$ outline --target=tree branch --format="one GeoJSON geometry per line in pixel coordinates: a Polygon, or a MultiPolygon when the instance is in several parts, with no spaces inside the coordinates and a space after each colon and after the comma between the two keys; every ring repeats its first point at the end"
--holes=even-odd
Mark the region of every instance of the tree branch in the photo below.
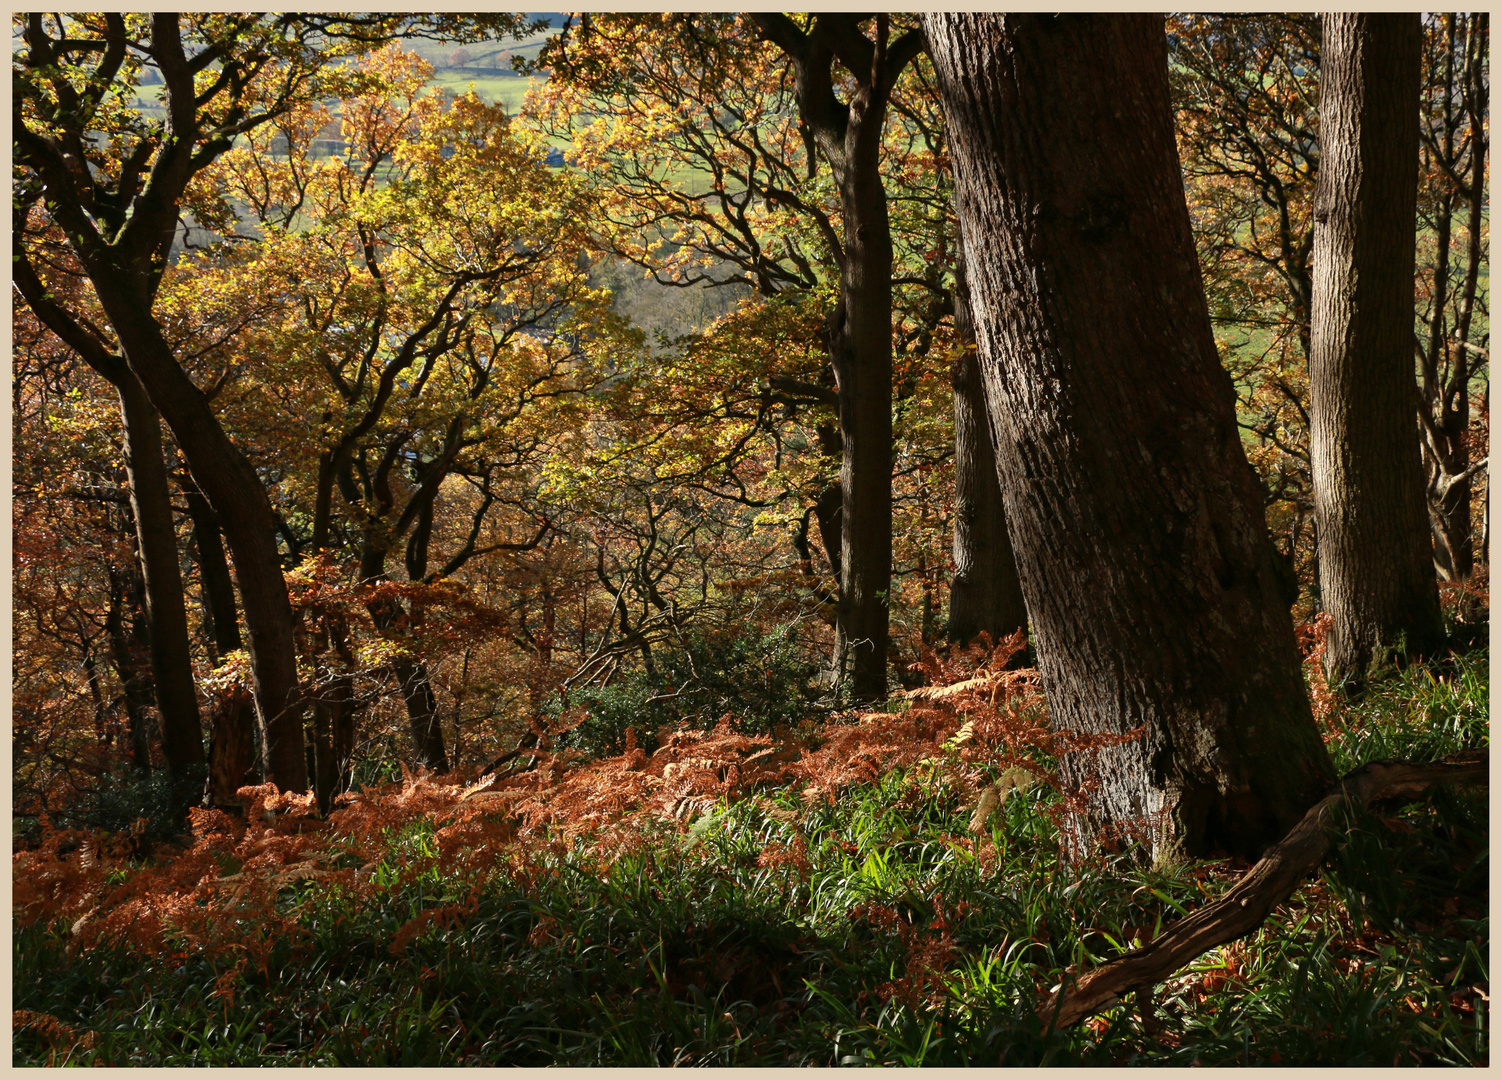
{"type": "Polygon", "coordinates": [[[1337,788],[1312,808],[1282,841],[1274,846],[1221,898],[1180,920],[1147,945],[1077,977],[1067,970],[1063,986],[1045,996],[1036,1009],[1042,1024],[1062,1029],[1122,1002],[1126,993],[1149,989],[1209,949],[1236,940],[1258,929],[1277,904],[1286,899],[1303,877],[1322,863],[1332,846],[1331,831],[1346,808],[1363,809],[1376,800],[1421,795],[1434,785],[1448,783],[1488,785],[1489,754],[1483,749],[1436,762],[1377,761],[1350,772],[1337,788]]]}

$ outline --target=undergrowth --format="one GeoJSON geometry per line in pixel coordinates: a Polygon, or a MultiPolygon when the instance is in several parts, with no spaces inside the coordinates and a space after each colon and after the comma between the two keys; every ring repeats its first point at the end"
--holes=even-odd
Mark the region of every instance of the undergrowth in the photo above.
{"type": "MultiPolygon", "coordinates": [[[[1068,966],[1104,961],[1223,891],[1242,868],[1198,861],[1145,869],[1121,855],[1072,866],[1061,857],[1058,822],[1065,797],[1052,786],[1041,702],[1029,674],[1004,672],[1005,648],[970,670],[936,664],[930,679],[949,688],[915,692],[901,710],[845,718],[797,745],[720,726],[667,733],[650,755],[627,733],[623,755],[590,760],[545,747],[537,768],[488,786],[420,776],[364,790],[323,823],[302,798],[247,788],[247,818],[195,811],[193,840],[143,856],[124,836],[43,826],[41,846],[15,856],[14,1064],[455,1066],[464,1065],[1484,1065],[1489,1057],[1486,799],[1450,790],[1351,820],[1335,856],[1252,936],[1208,953],[1141,1000],[1066,1031],[1049,1031],[1032,1009],[1068,966]]],[[[1488,743],[1486,651],[1391,675],[1355,706],[1315,694],[1340,769],[1377,757],[1433,757],[1488,743]]]]}

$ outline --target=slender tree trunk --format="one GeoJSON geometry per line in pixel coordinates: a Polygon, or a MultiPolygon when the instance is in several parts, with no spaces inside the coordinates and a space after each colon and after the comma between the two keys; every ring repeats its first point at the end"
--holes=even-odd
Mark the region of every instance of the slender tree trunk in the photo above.
{"type": "Polygon", "coordinates": [[[448,771],[448,761],[442,732],[437,700],[426,665],[422,662],[400,661],[393,665],[407,708],[411,733],[420,763],[436,774],[448,771]]]}
{"type": "Polygon", "coordinates": [[[317,689],[312,701],[313,717],[312,742],[312,780],[319,812],[326,816],[332,808],[334,798],[347,788],[353,745],[353,704],[352,656],[345,640],[346,628],[338,614],[323,610],[318,612],[323,624],[309,644],[318,674],[317,689]]]}
{"type": "Polygon", "coordinates": [[[1320,551],[1321,596],[1333,620],[1324,656],[1331,682],[1360,681],[1369,664],[1390,647],[1417,656],[1443,647],[1444,633],[1437,594],[1414,409],[1413,368],[1414,299],[1413,294],[1421,30],[1418,15],[1327,13],[1322,17],[1321,166],[1315,198],[1313,343],[1310,364],[1311,455],[1320,551]]]}
{"type": "MultiPolygon", "coordinates": [[[[410,659],[393,661],[392,668],[407,709],[410,729],[418,762],[436,774],[447,771],[448,763],[436,701],[425,663],[410,659]]],[[[378,538],[368,529],[361,561],[360,577],[363,583],[372,584],[385,580],[385,553],[378,538]]],[[[371,604],[369,608],[377,630],[389,630],[404,613],[398,601],[387,600],[371,604]]]]}
{"type": "Polygon", "coordinates": [[[984,631],[994,643],[1027,626],[1027,611],[1006,521],[990,422],[987,413],[962,250],[956,263],[955,318],[958,341],[964,348],[952,366],[955,439],[955,516],[952,536],[955,573],[951,586],[947,636],[950,642],[966,645],[984,631]]]}
{"type": "Polygon", "coordinates": [[[125,439],[125,457],[143,581],[154,688],[162,728],[163,752],[170,772],[179,779],[205,763],[201,721],[191,661],[191,650],[178,552],[158,417],[135,377],[126,372],[117,387],[125,439]]]}
{"type": "MultiPolygon", "coordinates": [[[[839,618],[833,668],[837,680],[849,673],[853,701],[870,702],[885,699],[889,616],[888,597],[891,569],[891,361],[890,238],[883,220],[880,231],[888,251],[881,289],[869,288],[864,276],[847,271],[830,329],[831,353],[840,387],[839,408],[844,448],[841,472],[841,578],[839,618]]],[[[850,232],[862,231],[861,225],[846,226],[850,232]]]]}
{"type": "Polygon", "coordinates": [[[1281,602],[1258,482],[1240,445],[1231,381],[1219,364],[1191,232],[1172,127],[1164,30],[1160,17],[934,14],[924,18],[951,141],[979,349],[1011,533],[1055,729],[1085,737],[1060,760],[1065,782],[1084,796],[1083,821],[1142,842],[1141,855],[1257,850],[1290,828],[1333,781],[1334,771],[1310,712],[1287,608],[1281,602]]]}
{"type": "Polygon", "coordinates": [[[893,254],[886,198],[877,164],[885,102],[871,101],[866,93],[856,93],[851,103],[849,124],[840,149],[843,168],[836,168],[845,234],[845,257],[838,300],[829,320],[829,351],[837,382],[838,412],[842,442],[840,534],[840,601],[832,670],[837,685],[848,673],[852,701],[874,702],[886,699],[891,563],[892,382],[891,293],[893,254]]]}
{"type": "Polygon", "coordinates": [[[302,729],[303,704],[298,679],[292,611],[276,545],[276,519],[265,489],[253,465],[225,434],[207,399],[182,370],[151,314],[150,292],[137,286],[147,275],[122,275],[119,281],[91,272],[98,294],[130,366],[171,431],[197,485],[214,510],[233,558],[248,635],[256,705],[266,777],[282,790],[302,792],[308,788],[302,729]]]}
{"type": "Polygon", "coordinates": [[[111,658],[121,683],[134,766],[142,772],[151,772],[148,718],[153,701],[147,673],[141,669],[139,658],[147,649],[146,635],[141,610],[144,603],[144,588],[138,565],[125,569],[110,567],[110,606],[106,616],[105,628],[111,649],[111,658]]]}
{"type": "MultiPolygon", "coordinates": [[[[252,696],[233,686],[218,697],[211,714],[206,799],[209,806],[239,810],[237,789],[255,783],[254,706],[252,696]]],[[[242,647],[237,617],[234,590],[217,520],[207,501],[186,476],[182,485],[193,524],[200,578],[200,592],[206,618],[212,636],[211,649],[215,663],[242,647]]]]}
{"type": "Polygon", "coordinates": [[[921,36],[910,31],[889,42],[889,17],[877,15],[874,43],[859,25],[863,15],[822,13],[805,29],[783,14],[753,15],[764,36],[783,50],[792,65],[801,121],[828,163],[839,196],[842,224],[839,295],[828,325],[829,352],[837,383],[838,413],[842,440],[840,593],[832,676],[836,687],[849,674],[852,699],[862,703],[886,698],[891,560],[892,377],[892,242],[887,201],[880,170],[880,150],[886,113],[895,79],[921,47],[921,36]],[[842,103],[834,94],[836,55],[848,71],[848,99],[842,103]]]}

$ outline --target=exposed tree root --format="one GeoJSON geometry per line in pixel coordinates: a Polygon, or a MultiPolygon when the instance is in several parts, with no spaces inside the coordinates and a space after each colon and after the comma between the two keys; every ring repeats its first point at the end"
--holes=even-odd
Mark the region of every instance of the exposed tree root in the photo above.
{"type": "Polygon", "coordinates": [[[1206,951],[1251,933],[1263,923],[1274,907],[1288,897],[1302,878],[1322,863],[1332,846],[1330,827],[1346,807],[1363,809],[1374,801],[1400,796],[1417,796],[1436,784],[1488,784],[1488,753],[1482,749],[1435,762],[1382,761],[1369,763],[1351,772],[1331,793],[1313,807],[1282,841],[1272,847],[1223,897],[1174,923],[1150,943],[1078,976],[1067,970],[1062,987],[1046,995],[1036,1011],[1045,1027],[1065,1028],[1119,1003],[1132,991],[1146,991],[1206,951]]]}

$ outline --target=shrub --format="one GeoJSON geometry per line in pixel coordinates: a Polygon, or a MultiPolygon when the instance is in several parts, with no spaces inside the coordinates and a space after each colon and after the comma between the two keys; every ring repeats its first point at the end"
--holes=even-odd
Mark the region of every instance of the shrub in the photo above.
{"type": "MultiPolygon", "coordinates": [[[[728,713],[732,729],[741,734],[760,735],[786,731],[821,718],[823,713],[816,702],[818,665],[804,656],[789,627],[762,634],[696,632],[686,638],[685,647],[654,653],[655,675],[638,668],[607,686],[575,690],[568,695],[567,708],[586,711],[588,717],[559,739],[559,746],[597,757],[624,753],[628,729],[635,729],[636,744],[650,755],[659,747],[659,730],[683,724],[708,732],[728,713]]],[[[550,716],[556,720],[565,711],[562,699],[556,695],[550,703],[550,716]]]]}

